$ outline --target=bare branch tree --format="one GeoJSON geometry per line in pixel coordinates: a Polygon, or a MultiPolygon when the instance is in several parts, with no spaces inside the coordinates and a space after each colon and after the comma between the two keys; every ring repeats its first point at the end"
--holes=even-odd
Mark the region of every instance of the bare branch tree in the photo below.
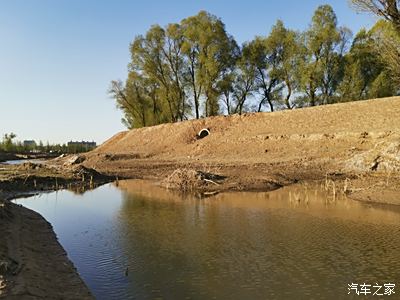
{"type": "Polygon", "coordinates": [[[377,16],[382,17],[393,24],[398,33],[400,34],[400,13],[399,9],[400,5],[400,0],[349,0],[350,3],[356,10],[364,12],[369,12],[374,14],[377,16]]]}

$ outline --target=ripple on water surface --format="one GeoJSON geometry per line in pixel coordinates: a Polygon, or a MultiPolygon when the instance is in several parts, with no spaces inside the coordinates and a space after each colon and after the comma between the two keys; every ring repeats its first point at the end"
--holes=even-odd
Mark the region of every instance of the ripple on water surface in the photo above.
{"type": "Polygon", "coordinates": [[[347,297],[347,284],[352,283],[400,283],[400,211],[367,205],[344,198],[333,200],[321,190],[297,186],[266,193],[226,193],[203,199],[180,196],[142,181],[119,181],[119,187],[109,184],[81,195],[65,191],[15,201],[41,213],[53,226],[62,244],[83,278],[98,299],[151,299],[159,297],[175,299],[185,298],[200,299],[218,298],[223,299],[288,299],[293,298],[338,299],[347,297]]]}

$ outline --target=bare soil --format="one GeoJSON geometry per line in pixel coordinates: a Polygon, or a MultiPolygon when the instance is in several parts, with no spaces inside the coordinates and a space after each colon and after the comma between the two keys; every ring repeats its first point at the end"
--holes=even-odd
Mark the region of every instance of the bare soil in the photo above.
{"type": "Polygon", "coordinates": [[[67,188],[79,192],[114,179],[131,178],[156,180],[168,188],[207,193],[229,190],[259,190],[266,191],[299,182],[323,182],[334,193],[344,193],[357,200],[395,205],[400,205],[400,97],[386,98],[286,111],[214,117],[171,124],[167,124],[121,132],[117,134],[95,150],[84,155],[63,157],[50,161],[44,166],[29,164],[18,166],[0,165],[0,226],[2,235],[0,241],[0,296],[12,299],[91,299],[90,293],[67,258],[63,249],[58,243],[50,225],[36,213],[12,203],[6,200],[29,192],[67,188]],[[210,130],[210,135],[200,139],[196,135],[203,128],[210,130]]]}
{"type": "Polygon", "coordinates": [[[0,228],[1,232],[0,245],[0,298],[13,299],[93,299],[91,293],[79,276],[73,265],[69,260],[63,248],[58,242],[50,224],[40,215],[28,209],[10,202],[10,199],[27,196],[40,192],[61,189],[69,189],[77,193],[82,193],[86,190],[111,180],[111,178],[102,175],[93,170],[74,164],[67,163],[63,166],[28,163],[20,165],[0,165],[0,228]]]}
{"type": "Polygon", "coordinates": [[[50,224],[38,214],[28,209],[6,201],[0,211],[0,226],[2,233],[0,244],[0,298],[13,299],[94,299],[89,290],[79,276],[56,237],[50,224]]]}
{"type": "MultiPolygon", "coordinates": [[[[359,200],[400,205],[400,96],[371,100],[268,113],[253,113],[241,115],[221,116],[137,129],[118,133],[98,148],[86,155],[83,165],[95,169],[101,173],[117,177],[153,179],[163,182],[178,169],[194,174],[189,170],[223,176],[224,180],[212,182],[201,177],[202,183],[194,187],[206,190],[268,190],[300,181],[333,180],[336,188],[359,200]],[[200,139],[196,138],[198,133],[203,128],[209,129],[210,135],[200,139]]],[[[188,175],[182,176],[184,182],[188,182],[188,175]]],[[[182,187],[180,182],[175,186],[182,187]]]]}

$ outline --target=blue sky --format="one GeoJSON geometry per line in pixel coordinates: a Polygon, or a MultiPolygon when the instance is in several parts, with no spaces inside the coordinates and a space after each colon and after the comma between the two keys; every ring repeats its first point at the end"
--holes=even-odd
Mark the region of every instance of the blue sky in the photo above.
{"type": "Polygon", "coordinates": [[[112,79],[125,79],[129,60],[129,45],[135,35],[142,34],[153,24],[157,23],[161,25],[176,22],[201,10],[205,10],[220,17],[225,24],[228,32],[234,36],[239,43],[252,39],[256,35],[266,35],[277,19],[282,19],[287,27],[303,31],[310,22],[313,12],[319,4],[330,4],[338,15],[339,25],[345,25],[355,33],[362,27],[371,27],[375,21],[371,16],[355,13],[348,5],[347,0],[335,1],[306,0],[302,1],[234,1],[196,1],[186,0],[182,1],[62,0],[0,0],[0,136],[11,131],[17,134],[19,140],[30,139],[61,143],[71,140],[94,140],[101,143],[117,132],[125,129],[120,122],[122,115],[115,107],[113,100],[108,97],[107,90],[112,79]]]}

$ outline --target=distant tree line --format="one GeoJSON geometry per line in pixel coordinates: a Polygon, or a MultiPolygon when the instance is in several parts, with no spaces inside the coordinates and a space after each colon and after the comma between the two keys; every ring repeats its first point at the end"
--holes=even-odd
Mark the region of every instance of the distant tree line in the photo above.
{"type": "Polygon", "coordinates": [[[21,154],[38,153],[53,153],[57,154],[78,153],[86,152],[95,149],[95,143],[90,143],[84,144],[77,142],[72,142],[65,144],[50,144],[48,141],[45,145],[41,140],[37,143],[33,141],[29,141],[29,143],[13,140],[16,138],[16,134],[12,133],[8,133],[10,134],[5,134],[0,142],[0,152],[15,153],[21,154]]]}
{"type": "MultiPolygon", "coordinates": [[[[400,42],[398,32],[400,27],[389,18],[380,20],[369,30],[361,29],[354,37],[348,28],[338,26],[337,18],[331,6],[323,5],[317,8],[307,30],[300,32],[287,28],[282,21],[278,20],[267,36],[259,36],[239,46],[233,37],[227,33],[223,22],[215,16],[203,11],[194,16],[184,19],[178,24],[170,24],[164,27],[155,24],[143,35],[136,36],[130,46],[131,60],[129,64],[128,78],[124,82],[120,80],[112,81],[109,91],[117,106],[124,114],[122,121],[128,128],[140,127],[163,123],[223,114],[231,114],[252,111],[273,111],[279,109],[288,109],[396,95],[399,91],[400,83],[399,69],[393,61],[399,62],[399,50],[400,42]],[[387,59],[390,55],[395,57],[391,60],[387,59]]],[[[366,1],[353,1],[354,5],[360,8],[366,1]]]]}

